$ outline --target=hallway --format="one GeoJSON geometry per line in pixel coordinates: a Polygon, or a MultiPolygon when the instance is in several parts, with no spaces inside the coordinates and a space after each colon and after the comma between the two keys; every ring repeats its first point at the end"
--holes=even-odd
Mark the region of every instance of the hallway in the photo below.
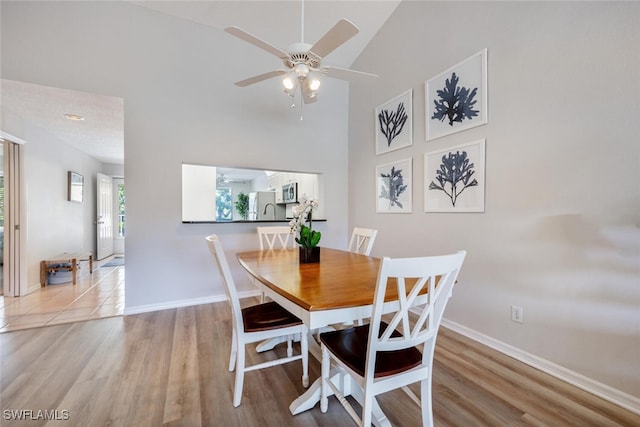
{"type": "MultiPolygon", "coordinates": [[[[0,296],[0,333],[5,332],[57,324],[74,322],[122,315],[124,311],[124,266],[103,266],[94,269],[93,274],[85,274],[78,278],[76,286],[69,283],[53,285],[49,285],[27,295],[15,298],[0,296]]],[[[108,259],[100,264],[105,265],[108,259]]]]}

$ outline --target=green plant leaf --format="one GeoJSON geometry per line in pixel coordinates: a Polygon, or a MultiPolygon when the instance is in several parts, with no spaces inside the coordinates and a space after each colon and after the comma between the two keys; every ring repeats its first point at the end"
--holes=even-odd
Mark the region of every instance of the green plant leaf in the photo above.
{"type": "Polygon", "coordinates": [[[311,245],[309,246],[313,247],[317,246],[321,238],[321,233],[317,231],[313,231],[311,234],[311,242],[310,240],[311,245]]]}

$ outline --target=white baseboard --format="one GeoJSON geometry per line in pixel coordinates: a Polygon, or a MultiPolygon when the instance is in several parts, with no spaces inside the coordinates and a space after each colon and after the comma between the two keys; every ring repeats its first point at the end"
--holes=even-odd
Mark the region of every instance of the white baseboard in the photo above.
{"type": "Polygon", "coordinates": [[[633,396],[572,371],[561,366],[512,346],[454,322],[443,319],[441,324],[445,327],[489,347],[564,381],[626,409],[632,412],[640,415],[640,398],[633,396]]]}
{"type": "MultiPolygon", "coordinates": [[[[165,303],[153,304],[130,307],[126,307],[124,311],[124,315],[138,314],[169,309],[191,306],[226,301],[226,297],[223,293],[222,295],[217,295],[186,300],[170,301],[165,303]]],[[[256,290],[249,291],[244,291],[237,293],[240,299],[251,297],[260,296],[260,292],[256,290]]]]}

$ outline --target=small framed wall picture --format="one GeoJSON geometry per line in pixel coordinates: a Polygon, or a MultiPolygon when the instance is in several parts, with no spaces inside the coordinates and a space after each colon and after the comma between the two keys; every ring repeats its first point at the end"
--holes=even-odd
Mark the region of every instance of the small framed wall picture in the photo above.
{"type": "Polygon", "coordinates": [[[376,212],[381,213],[412,213],[412,158],[397,161],[377,166],[376,167],[376,212]]]}
{"type": "Polygon", "coordinates": [[[375,140],[376,155],[384,154],[388,152],[406,147],[411,146],[413,142],[412,127],[412,90],[408,90],[380,106],[375,109],[375,115],[374,120],[376,125],[375,140]]]}
{"type": "Polygon", "coordinates": [[[475,127],[487,123],[487,49],[484,49],[425,82],[426,141],[475,127]]]}
{"type": "Polygon", "coordinates": [[[76,172],[68,171],[68,201],[82,203],[83,201],[83,193],[84,179],[82,175],[76,172]]]}
{"type": "Polygon", "coordinates": [[[424,212],[484,212],[485,188],[485,140],[484,139],[442,150],[427,152],[424,156],[424,212]]]}

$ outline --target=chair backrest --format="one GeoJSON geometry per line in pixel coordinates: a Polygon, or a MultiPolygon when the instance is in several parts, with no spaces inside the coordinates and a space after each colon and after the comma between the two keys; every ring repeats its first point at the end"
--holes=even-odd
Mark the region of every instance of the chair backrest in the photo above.
{"type": "Polygon", "coordinates": [[[288,248],[290,240],[292,243],[289,247],[293,247],[294,240],[292,236],[291,229],[289,226],[272,226],[268,227],[257,227],[257,231],[259,236],[260,246],[260,250],[279,248],[288,248]],[[279,241],[279,245],[275,244],[279,241]]]}
{"type": "Polygon", "coordinates": [[[219,239],[217,235],[214,234],[206,237],[209,249],[215,260],[219,271],[222,277],[225,290],[225,293],[230,304],[236,328],[241,331],[243,326],[241,308],[238,295],[228,262],[219,239]]]}
{"type": "Polygon", "coordinates": [[[374,229],[361,228],[355,227],[352,233],[348,248],[349,251],[369,256],[371,252],[378,231],[374,229]]]}
{"type": "Polygon", "coordinates": [[[421,363],[431,365],[435,346],[435,340],[444,310],[467,252],[460,251],[455,254],[429,257],[391,259],[386,257],[381,261],[379,271],[370,328],[366,372],[366,378],[373,378],[376,356],[376,352],[399,350],[424,344],[421,363]],[[387,329],[381,334],[380,325],[384,309],[386,292],[388,286],[397,286],[399,299],[397,310],[385,314],[385,322],[390,318],[387,329]],[[391,336],[396,329],[402,336],[391,336]],[[410,322],[410,312],[415,320],[410,322]]]}

